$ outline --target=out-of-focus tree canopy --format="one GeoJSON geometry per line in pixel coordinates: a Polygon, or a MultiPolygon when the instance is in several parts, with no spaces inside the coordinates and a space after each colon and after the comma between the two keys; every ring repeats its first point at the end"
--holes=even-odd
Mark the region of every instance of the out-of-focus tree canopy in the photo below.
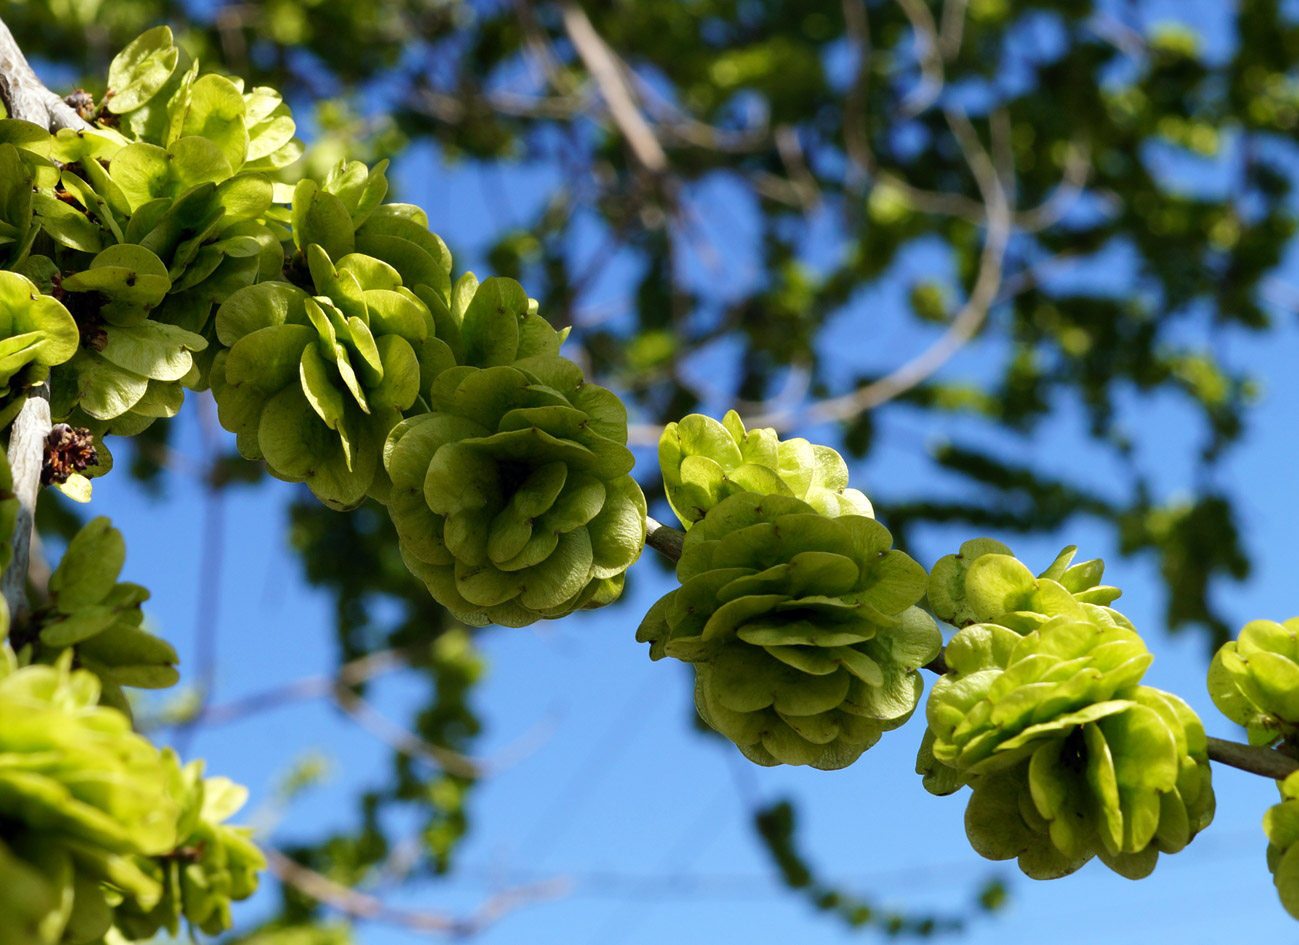
{"type": "MultiPolygon", "coordinates": [[[[552,2],[24,0],[4,12],[20,43],[55,88],[104,73],[112,54],[145,28],[164,21],[203,63],[285,91],[313,147],[297,174],[347,158],[396,157],[424,142],[440,162],[534,170],[554,187],[535,207],[502,207],[485,191],[475,231],[490,229],[489,269],[521,280],[553,324],[574,326],[569,353],[640,411],[632,434],[652,444],[656,425],[695,409],[737,405],[748,417],[789,430],[834,427],[850,454],[867,458],[892,418],[950,437],[928,454],[942,492],[889,481],[868,484],[880,515],[901,543],[931,522],[1034,534],[1082,517],[1109,527],[1126,553],[1154,555],[1166,584],[1167,626],[1219,645],[1233,628],[1214,605],[1213,585],[1248,575],[1251,555],[1215,471],[1245,430],[1255,386],[1245,369],[1222,356],[1233,334],[1269,332],[1284,313],[1268,302],[1271,274],[1291,245],[1299,27],[1274,0],[1206,7],[1224,31],[1210,45],[1183,27],[1149,20],[1143,4],[1081,0],[625,0],[552,2]],[[1171,503],[1139,449],[1122,403],[1161,392],[1171,392],[1204,431],[1198,451],[1160,460],[1194,466],[1195,490],[1171,503]],[[1063,465],[1033,452],[1033,434],[1082,411],[1088,436],[1063,465]],[[933,375],[931,369],[966,342],[979,346],[978,368],[933,375]],[[612,273],[635,288],[611,308],[600,290],[612,273]],[[1125,473],[1100,489],[1087,469],[1102,464],[1125,473]]],[[[462,698],[481,672],[469,638],[408,577],[377,506],[343,517],[306,501],[294,510],[294,541],[309,579],[336,595],[339,662],[397,649],[427,672],[429,699],[411,727],[429,743],[467,749],[479,725],[462,698]]],[[[362,798],[364,830],[323,838],[298,858],[342,883],[355,882],[390,852],[381,813],[408,804],[423,813],[428,872],[448,869],[465,821],[468,773],[432,775],[397,754],[387,788],[362,798]]],[[[312,901],[289,891],[283,923],[308,917],[312,901]]],[[[458,225],[427,206],[433,225],[454,243],[458,225]]],[[[157,474],[148,449],[138,450],[137,472],[157,474]]],[[[212,476],[222,486],[235,465],[215,463],[212,476]]]]}

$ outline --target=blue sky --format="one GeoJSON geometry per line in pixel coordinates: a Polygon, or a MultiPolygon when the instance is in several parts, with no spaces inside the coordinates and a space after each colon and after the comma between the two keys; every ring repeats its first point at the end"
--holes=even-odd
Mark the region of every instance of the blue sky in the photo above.
{"type": "MultiPolygon", "coordinates": [[[[1010,883],[1011,904],[997,916],[977,918],[962,942],[979,943],[1130,941],[1216,942],[1235,937],[1282,940],[1296,928],[1277,902],[1264,860],[1261,813],[1277,799],[1273,784],[1253,775],[1217,768],[1218,818],[1211,828],[1140,884],[1121,879],[1096,862],[1064,880],[1039,884],[971,852],[962,831],[963,797],[933,798],[911,771],[924,720],[915,718],[843,772],[757,768],[726,743],[693,732],[689,671],[669,661],[653,664],[633,638],[641,613],[672,584],[663,570],[647,559],[636,565],[626,598],[610,608],[520,630],[490,630],[479,637],[491,671],[474,698],[489,727],[477,750],[488,758],[521,754],[475,792],[472,831],[448,880],[403,888],[393,903],[466,916],[498,891],[541,880],[565,880],[568,891],[553,900],[520,906],[480,934],[480,942],[639,945],[667,942],[835,942],[857,937],[781,888],[748,823],[753,805],[788,796],[798,804],[802,848],[821,876],[886,907],[962,913],[983,880],[998,875],[1010,883]]],[[[231,489],[222,502],[225,542],[217,591],[217,703],[333,668],[331,602],[306,586],[287,544],[286,508],[297,488],[270,481],[255,489],[231,489]]],[[[389,750],[323,703],[307,702],[195,734],[189,750],[253,790],[249,813],[271,843],[288,843],[353,823],[356,793],[386,778],[389,750]],[[310,752],[329,759],[330,777],[283,810],[273,804],[277,779],[310,752]]],[[[1299,395],[1291,382],[1297,337],[1291,314],[1274,310],[1281,327],[1264,339],[1233,338],[1229,356],[1264,379],[1263,395],[1244,441],[1224,464],[1223,483],[1239,501],[1255,571],[1248,583],[1214,589],[1232,622],[1299,615],[1293,430],[1299,395]]],[[[204,491],[183,462],[157,501],[119,474],[97,482],[92,512],[110,514],[128,539],[125,578],[151,587],[150,618],[192,671],[200,586],[213,572],[200,553],[205,538],[204,491]]],[[[1211,735],[1238,737],[1203,692],[1206,655],[1200,637],[1173,638],[1161,631],[1162,591],[1150,559],[1118,559],[1106,531],[1082,521],[1062,534],[1029,541],[997,534],[1039,570],[1068,542],[1109,561],[1107,580],[1126,589],[1118,605],[1144,632],[1157,659],[1146,681],[1184,696],[1201,714],[1211,735]]],[[[545,172],[504,171],[484,180],[472,166],[446,167],[427,149],[404,156],[395,174],[404,198],[425,205],[435,228],[481,276],[482,241],[499,223],[484,217],[483,193],[496,187],[520,224],[555,183],[545,172]]],[[[915,354],[933,337],[901,317],[907,279],[946,265],[923,248],[905,259],[903,273],[832,319],[819,342],[877,370],[915,354]]],[[[1123,412],[1164,501],[1188,490],[1201,430],[1178,397],[1124,395],[1123,412]]],[[[854,483],[871,495],[896,499],[909,489],[951,488],[927,465],[926,452],[957,428],[928,427],[902,411],[883,420],[878,447],[854,472],[854,483]]],[[[993,448],[1031,457],[1049,470],[1088,468],[1088,482],[1102,489],[1118,471],[1088,444],[1078,406],[1062,403],[1056,420],[1029,440],[959,422],[993,448]]],[[[690,278],[722,286],[754,277],[744,249],[755,235],[751,213],[733,185],[719,177],[698,190],[699,205],[724,211],[708,215],[705,237],[725,249],[716,268],[695,262],[690,278]]],[[[633,272],[617,258],[585,299],[589,311],[623,311],[633,272]]],[[[378,708],[400,721],[420,697],[416,682],[397,673],[373,691],[378,708]]],[[[177,423],[176,452],[197,462],[206,452],[200,404],[193,398],[177,423]]],[[[908,551],[926,566],[974,534],[926,527],[908,551]]],[[[991,339],[964,350],[939,375],[946,379],[983,378],[997,342],[991,339]]],[[[692,368],[724,390],[725,346],[699,353],[692,368]]],[[[403,945],[417,936],[373,923],[355,932],[363,945],[403,945]]],[[[645,482],[657,475],[651,451],[641,450],[637,473],[645,482]]],[[[1212,167],[1173,168],[1201,185],[1212,180],[1212,167]]],[[[808,257],[835,251],[815,226],[808,257]]],[[[591,252],[600,236],[592,223],[579,239],[578,253],[591,252]]],[[[256,898],[237,913],[249,921],[268,908],[256,898]]],[[[1299,265],[1288,264],[1278,278],[1299,288],[1299,265]]],[[[1178,4],[1152,4],[1159,18],[1179,13],[1178,4]]],[[[1197,25],[1212,27],[1212,3],[1195,16],[1197,25]]],[[[834,438],[830,430],[803,430],[812,439],[834,438]]],[[[1082,268],[1060,278],[1087,278],[1082,268]]]]}

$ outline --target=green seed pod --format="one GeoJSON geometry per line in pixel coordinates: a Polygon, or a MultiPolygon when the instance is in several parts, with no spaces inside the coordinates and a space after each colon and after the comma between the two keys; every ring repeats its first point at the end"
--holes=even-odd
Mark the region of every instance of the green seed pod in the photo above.
{"type": "Polygon", "coordinates": [[[1265,620],[1252,621],[1243,628],[1237,640],[1223,645],[1214,657],[1208,675],[1208,690],[1215,704],[1225,716],[1246,728],[1249,742],[1255,745],[1270,745],[1299,731],[1299,618],[1293,618],[1281,624],[1265,620]]]}
{"type": "Polygon", "coordinates": [[[132,899],[151,909],[162,896],[162,888],[136,864],[136,857],[164,855],[175,849],[180,808],[173,798],[176,770],[155,747],[131,731],[129,720],[116,710],[98,705],[100,683],[89,671],[70,671],[70,652],[54,666],[18,667],[12,652],[0,646],[0,877],[16,880],[0,882],[0,915],[5,916],[3,936],[11,933],[10,915],[35,930],[35,935],[8,939],[26,945],[98,941],[107,931],[113,917],[103,884],[113,887],[113,901],[132,899]],[[26,904],[56,903],[36,918],[26,904]]]}
{"type": "Polygon", "coordinates": [[[1049,568],[1036,578],[1003,544],[990,539],[975,539],[962,544],[959,554],[946,556],[933,565],[928,584],[928,598],[936,617],[961,628],[976,623],[996,623],[1024,634],[1041,626],[1047,619],[1067,613],[1094,613],[1098,608],[1106,610],[1108,619],[1128,622],[1108,605],[1122,594],[1118,588],[1099,584],[1105,566],[1099,558],[1072,565],[1077,546],[1066,546],[1049,568]]]}
{"type": "Polygon", "coordinates": [[[966,813],[966,831],[976,851],[992,860],[1018,857],[1020,869],[1040,880],[1066,875],[1096,856],[1121,875],[1138,879],[1153,870],[1159,852],[1177,852],[1213,819],[1213,798],[1204,731],[1197,717],[1179,698],[1138,684],[1152,659],[1138,635],[1100,610],[1080,611],[1052,618],[1024,635],[996,624],[974,624],[960,631],[946,649],[949,672],[933,686],[927,705],[929,727],[917,764],[931,793],[948,794],[967,783],[974,789],[966,813]]]}
{"type": "Polygon", "coordinates": [[[1278,784],[1282,801],[1268,810],[1263,817],[1263,827],[1269,842],[1267,850],[1267,865],[1272,873],[1281,904],[1292,917],[1299,918],[1299,853],[1294,852],[1299,849],[1299,771],[1290,775],[1278,784]]]}
{"type": "Polygon", "coordinates": [[[249,459],[265,459],[272,474],[288,481],[304,481],[327,506],[343,509],[354,507],[374,488],[381,496],[387,488],[379,463],[384,438],[419,395],[422,377],[431,377],[455,363],[448,347],[437,339],[431,314],[391,267],[366,255],[348,254],[334,264],[318,244],[308,250],[316,297],[288,283],[267,282],[238,291],[218,310],[216,329],[219,340],[230,349],[217,355],[211,381],[223,427],[237,434],[238,450],[249,459]]]}
{"type": "Polygon", "coordinates": [[[77,324],[64,305],[55,299],[41,294],[35,284],[27,278],[14,272],[0,272],[0,397],[6,400],[18,390],[39,383],[45,379],[51,367],[64,363],[76,353],[78,344],[77,324]]]}
{"type": "Polygon", "coordinates": [[[110,66],[105,106],[119,118],[115,123],[129,139],[165,146],[182,137],[198,137],[212,142],[232,171],[273,171],[296,161],[303,152],[303,144],[294,137],[295,125],[286,104],[275,90],[259,86],[245,93],[241,81],[214,74],[198,76],[198,66],[184,49],[175,46],[170,28],[161,25],[142,34],[116,56],[110,66]]]}
{"type": "Polygon", "coordinates": [[[634,460],[626,445],[626,413],[619,399],[606,389],[585,382],[577,365],[555,355],[539,355],[492,368],[454,367],[439,373],[429,389],[430,413],[409,418],[394,428],[382,452],[391,487],[388,503],[407,566],[457,618],[471,625],[523,626],[543,617],[561,617],[579,608],[605,605],[620,594],[625,570],[636,560],[644,543],[646,505],[641,491],[629,474],[634,460]]]}
{"type": "Polygon", "coordinates": [[[796,439],[781,442],[773,429],[746,430],[737,412],[729,411],[722,422],[695,413],[666,426],[659,443],[659,461],[668,499],[683,528],[688,530],[724,498],[740,492],[789,496],[805,501],[821,514],[873,516],[871,505],[862,492],[848,488],[848,468],[840,455],[831,448],[796,439]]]}
{"type": "Polygon", "coordinates": [[[724,498],[687,535],[676,573],[682,585],[653,605],[636,637],[651,644],[650,658],[675,657],[696,665],[696,706],[703,720],[736,743],[745,756],[760,764],[803,764],[826,769],[846,767],[888,731],[908,720],[921,695],[922,684],[916,669],[937,655],[942,639],[933,621],[915,605],[924,592],[925,570],[901,551],[892,550],[890,533],[871,518],[852,514],[831,518],[794,497],[743,493],[724,498]]]}
{"type": "Polygon", "coordinates": [[[194,386],[199,374],[194,354],[208,348],[208,340],[199,334],[149,317],[173,287],[166,265],[147,248],[131,244],[116,244],[97,254],[87,268],[62,280],[68,302],[77,314],[81,343],[66,369],[55,374],[51,387],[51,411],[54,416],[91,429],[100,436],[107,432],[137,433],[156,418],[176,416],[184,400],[184,386],[194,386]]]}

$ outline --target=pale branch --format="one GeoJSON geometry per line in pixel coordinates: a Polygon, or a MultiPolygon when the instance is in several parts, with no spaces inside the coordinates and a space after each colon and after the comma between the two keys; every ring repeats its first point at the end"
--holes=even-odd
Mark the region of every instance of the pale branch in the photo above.
{"type": "MultiPolygon", "coordinates": [[[[35,511],[51,422],[48,383],[43,383],[29,394],[12,425],[9,439],[8,458],[13,478],[13,491],[19,502],[12,541],[13,557],[0,582],[12,621],[19,622],[25,618],[28,608],[26,589],[35,511]]],[[[90,126],[55,93],[46,88],[36,75],[7,25],[0,18],[0,100],[11,118],[29,121],[55,132],[63,128],[85,129],[90,126]]]]}
{"type": "Polygon", "coordinates": [[[29,395],[12,424],[7,455],[12,474],[13,492],[18,501],[12,541],[12,560],[0,578],[0,585],[12,621],[17,625],[25,620],[28,610],[26,588],[35,513],[51,420],[48,383],[44,383],[29,395]]]}
{"type": "Polygon", "coordinates": [[[564,27],[579,57],[594,79],[613,121],[627,142],[638,162],[646,169],[655,173],[662,173],[668,166],[667,157],[653,132],[633,100],[632,95],[613,52],[599,35],[582,8],[570,0],[560,5],[564,27]]]}
{"type": "Polygon", "coordinates": [[[938,45],[941,56],[945,62],[953,60],[959,51],[963,36],[966,14],[967,0],[945,0],[942,10],[938,45]]]}
{"type": "Polygon", "coordinates": [[[36,75],[7,25],[0,18],[0,97],[10,118],[26,120],[54,132],[64,128],[79,130],[89,129],[90,125],[58,95],[47,88],[36,75]]]}
{"type": "Polygon", "coordinates": [[[262,847],[269,869],[283,882],[322,904],[352,918],[396,926],[410,931],[441,935],[451,938],[465,938],[479,933],[510,911],[526,903],[558,898],[568,893],[571,884],[562,877],[521,887],[503,890],[493,895],[470,916],[456,917],[445,913],[399,908],[385,903],[382,899],[341,884],[299,863],[274,848],[262,847]]]}
{"type": "Polygon", "coordinates": [[[988,217],[988,228],[974,285],[966,301],[940,338],[924,351],[883,377],[848,394],[819,401],[799,409],[746,418],[746,426],[772,427],[780,431],[803,425],[847,420],[897,397],[931,377],[977,334],[998,296],[1003,279],[1004,261],[1013,228],[1011,212],[998,170],[982,146],[967,118],[962,113],[948,112],[948,120],[984,199],[988,217]]]}
{"type": "Polygon", "coordinates": [[[821,194],[815,178],[809,170],[798,135],[797,129],[790,125],[781,125],[776,128],[775,139],[778,153],[786,169],[789,182],[793,189],[805,214],[809,214],[818,208],[821,202],[821,194]]]}
{"type": "Polygon", "coordinates": [[[479,762],[451,749],[429,742],[388,718],[353,690],[344,686],[336,686],[331,694],[335,703],[353,722],[398,753],[414,759],[422,760],[449,774],[469,779],[480,779],[486,773],[479,762]]]}
{"type": "Polygon", "coordinates": [[[307,677],[260,691],[239,699],[202,708],[194,716],[191,724],[209,726],[229,724],[259,713],[302,701],[328,697],[340,686],[357,686],[375,677],[409,667],[408,659],[424,652],[426,648],[419,647],[406,650],[386,650],[366,655],[342,665],[335,674],[323,674],[307,677]]]}
{"type": "MultiPolygon", "coordinates": [[[[354,691],[354,687],[378,676],[409,667],[408,661],[424,652],[423,648],[413,647],[407,649],[382,651],[359,658],[341,666],[336,674],[306,677],[223,704],[200,708],[199,712],[182,723],[184,729],[230,724],[256,714],[299,702],[325,698],[331,699],[345,715],[376,738],[402,754],[425,761],[451,774],[468,778],[482,778],[509,767],[531,751],[538,739],[545,736],[545,720],[492,759],[482,760],[430,742],[387,718],[354,691]]],[[[145,723],[146,730],[157,725],[145,723]]]]}
{"type": "Polygon", "coordinates": [[[938,28],[924,0],[897,0],[899,5],[912,25],[921,73],[921,82],[902,102],[901,111],[905,117],[914,117],[927,109],[937,101],[945,82],[943,61],[938,28]]]}

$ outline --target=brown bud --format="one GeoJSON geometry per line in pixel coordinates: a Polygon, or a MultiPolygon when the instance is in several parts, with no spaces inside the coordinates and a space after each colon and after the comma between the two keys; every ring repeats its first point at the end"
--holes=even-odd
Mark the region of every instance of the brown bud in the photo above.
{"type": "Polygon", "coordinates": [[[53,426],[47,437],[46,452],[42,473],[42,485],[64,484],[72,474],[81,472],[99,462],[93,436],[87,428],[74,428],[63,422],[53,426]]]}

